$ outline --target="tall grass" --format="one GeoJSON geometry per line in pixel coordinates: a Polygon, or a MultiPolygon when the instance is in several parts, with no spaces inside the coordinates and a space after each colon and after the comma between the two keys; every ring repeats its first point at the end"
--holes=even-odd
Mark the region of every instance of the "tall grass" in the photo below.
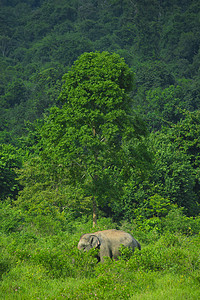
{"type": "MultiPolygon", "coordinates": [[[[147,230],[141,225],[125,223],[118,227],[131,232],[140,242],[143,250],[132,253],[127,249],[122,249],[122,255],[117,262],[107,258],[104,263],[97,263],[94,251],[83,253],[77,249],[77,244],[81,234],[85,232],[92,232],[91,222],[84,220],[67,225],[64,231],[56,225],[56,230],[51,232],[45,228],[49,223],[45,223],[41,229],[41,223],[27,222],[22,223],[22,218],[15,217],[21,223],[17,230],[6,230],[6,223],[11,229],[8,218],[1,227],[0,242],[0,299],[100,299],[174,299],[200,299],[200,234],[199,219],[188,219],[179,213],[173,232],[169,216],[162,220],[163,227],[147,230]]],[[[116,227],[109,219],[102,219],[98,225],[98,230],[116,227]]],[[[13,214],[11,216],[13,223],[13,214]]]]}

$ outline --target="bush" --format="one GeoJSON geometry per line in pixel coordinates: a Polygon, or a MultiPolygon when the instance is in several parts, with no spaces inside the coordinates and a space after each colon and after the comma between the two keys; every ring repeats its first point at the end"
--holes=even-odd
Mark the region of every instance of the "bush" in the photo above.
{"type": "MultiPolygon", "coordinates": [[[[12,232],[8,235],[4,234],[0,235],[0,266],[2,266],[0,287],[2,294],[5,299],[9,295],[10,299],[38,299],[60,299],[64,298],[69,299],[116,299],[134,299],[138,294],[138,299],[142,299],[147,294],[151,295],[157,286],[158,279],[164,284],[166,275],[170,279],[171,284],[176,283],[171,299],[176,294],[175,290],[181,287],[182,281],[184,284],[186,299],[191,291],[196,295],[198,294],[200,262],[199,257],[199,253],[200,235],[189,236],[167,232],[158,236],[155,230],[145,233],[135,223],[131,224],[124,224],[124,228],[140,241],[142,239],[142,250],[135,249],[134,253],[129,249],[122,247],[122,254],[117,262],[107,257],[104,263],[97,263],[96,254],[98,253],[93,249],[87,253],[77,250],[78,241],[82,232],[92,232],[92,222],[85,219],[84,222],[77,221],[73,223],[74,229],[74,233],[59,231],[50,235],[42,232],[37,232],[35,227],[28,224],[20,231],[12,232]]],[[[98,229],[106,229],[110,227],[110,220],[102,220],[102,224],[100,224],[98,229]]],[[[163,292],[167,293],[167,286],[163,292]]]]}
{"type": "Polygon", "coordinates": [[[198,217],[188,217],[183,214],[183,210],[180,208],[175,208],[177,209],[172,209],[165,218],[163,218],[161,223],[162,229],[164,232],[168,231],[172,233],[180,233],[188,235],[192,235],[197,234],[200,232],[200,216],[198,217]]]}
{"type": "Polygon", "coordinates": [[[24,222],[24,217],[20,209],[14,208],[11,205],[8,199],[6,202],[2,203],[0,201],[0,231],[6,233],[14,232],[20,230],[24,222]]]}

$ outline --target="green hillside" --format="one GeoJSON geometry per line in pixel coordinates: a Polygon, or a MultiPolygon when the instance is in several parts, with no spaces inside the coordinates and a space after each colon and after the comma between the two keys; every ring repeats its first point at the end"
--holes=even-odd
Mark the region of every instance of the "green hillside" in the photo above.
{"type": "Polygon", "coordinates": [[[199,14],[200,6],[198,1],[133,1],[129,0],[119,1],[115,0],[105,1],[69,1],[5,1],[1,0],[1,6],[0,59],[1,75],[0,86],[1,96],[0,100],[1,110],[1,141],[17,142],[12,140],[24,134],[24,121],[32,121],[41,117],[55,102],[59,93],[62,75],[68,70],[76,59],[84,52],[99,51],[115,52],[124,58],[131,69],[136,73],[137,81],[137,89],[134,95],[135,105],[150,123],[151,127],[159,128],[164,120],[175,122],[180,119],[180,112],[171,107],[177,106],[192,111],[198,109],[199,105],[199,14]],[[162,105],[152,100],[152,90],[157,90],[153,93],[168,93],[167,87],[174,85],[174,99],[170,99],[162,105]]]}
{"type": "Polygon", "coordinates": [[[196,0],[107,0],[0,0],[0,188],[0,299],[164,299],[200,299],[200,291],[200,133],[200,3],[196,0]],[[104,263],[97,263],[96,250],[85,253],[78,251],[77,246],[80,237],[83,233],[113,228],[130,232],[140,243],[143,250],[132,253],[127,249],[121,249],[121,257],[117,262],[108,258],[104,263]]]}

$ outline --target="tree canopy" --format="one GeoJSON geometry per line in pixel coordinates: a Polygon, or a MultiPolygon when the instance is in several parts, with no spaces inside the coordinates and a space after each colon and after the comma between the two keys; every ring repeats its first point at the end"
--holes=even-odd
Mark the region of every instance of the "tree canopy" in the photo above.
{"type": "MultiPolygon", "coordinates": [[[[70,176],[74,178],[75,182],[79,181],[85,185],[88,195],[92,197],[93,201],[101,203],[109,189],[116,188],[120,177],[126,178],[131,172],[138,172],[145,160],[145,156],[142,157],[140,150],[142,142],[142,137],[145,137],[147,133],[146,128],[143,123],[131,110],[131,99],[128,94],[133,86],[133,74],[124,61],[119,55],[105,52],[86,53],[80,56],[68,73],[63,76],[64,81],[59,99],[63,107],[54,107],[41,130],[42,138],[43,157],[53,158],[59,164],[65,164],[70,176]]],[[[146,157],[149,158],[146,151],[146,157]]],[[[143,155],[145,151],[143,147],[143,155]]]]}
{"type": "Polygon", "coordinates": [[[0,58],[0,143],[2,143],[1,185],[2,189],[1,197],[4,203],[7,197],[11,197],[15,203],[28,213],[40,212],[43,205],[46,216],[50,212],[66,213],[76,218],[82,215],[89,215],[92,196],[97,203],[99,215],[113,218],[113,220],[131,219],[140,215],[151,219],[153,213],[160,216],[174,205],[182,206],[186,214],[191,215],[198,213],[200,190],[198,174],[199,170],[199,149],[198,145],[199,123],[198,111],[200,103],[199,82],[200,51],[199,46],[199,16],[200,6],[197,0],[183,1],[138,1],[126,0],[98,1],[30,0],[24,1],[1,1],[0,58]],[[8,167],[11,156],[17,158],[16,165],[8,167]],[[22,163],[18,160],[19,156],[18,148],[23,148],[22,163]]]}
{"type": "Polygon", "coordinates": [[[15,198],[20,188],[20,185],[16,179],[17,175],[16,170],[22,167],[22,155],[16,148],[11,145],[7,144],[1,144],[0,147],[0,189],[1,199],[4,200],[9,196],[15,198]]]}

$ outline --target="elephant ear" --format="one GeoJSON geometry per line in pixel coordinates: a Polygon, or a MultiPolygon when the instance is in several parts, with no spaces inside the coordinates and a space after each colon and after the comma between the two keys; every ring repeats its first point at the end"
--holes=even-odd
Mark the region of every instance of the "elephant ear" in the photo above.
{"type": "Polygon", "coordinates": [[[100,242],[99,238],[95,235],[91,235],[90,240],[90,244],[92,247],[93,248],[98,248],[100,246],[100,242]]]}

